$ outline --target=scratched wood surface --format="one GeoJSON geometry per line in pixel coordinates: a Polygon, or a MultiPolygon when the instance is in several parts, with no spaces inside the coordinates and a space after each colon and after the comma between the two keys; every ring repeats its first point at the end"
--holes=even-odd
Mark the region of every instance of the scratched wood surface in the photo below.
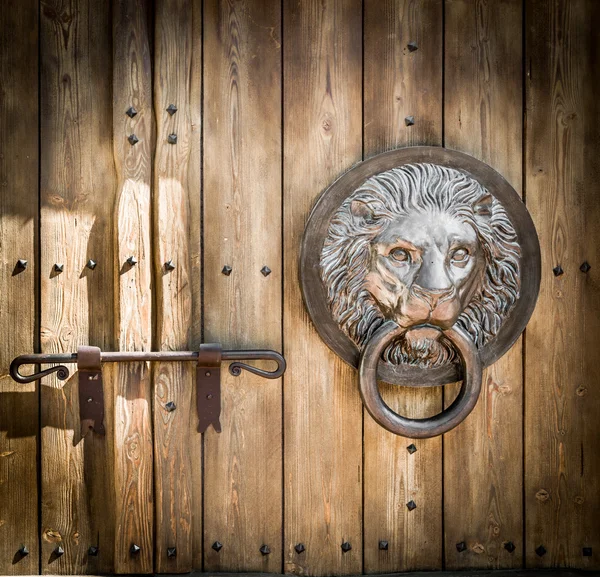
{"type": "Polygon", "coordinates": [[[284,571],[300,575],[348,574],[362,573],[362,486],[363,474],[362,451],[362,410],[355,371],[334,355],[319,338],[304,308],[298,280],[299,249],[306,219],[313,203],[328,184],[362,158],[362,11],[360,1],[293,2],[284,1],[284,267],[284,352],[289,365],[284,380],[284,450],[285,512],[284,571]],[[351,550],[343,553],[341,546],[345,541],[351,545],[351,550]],[[294,549],[302,543],[306,550],[300,554],[294,549]]]}
{"type": "Polygon", "coordinates": [[[34,350],[38,345],[36,318],[36,273],[38,268],[37,249],[39,156],[38,151],[38,2],[26,1],[14,6],[0,3],[0,335],[0,477],[0,575],[37,574],[39,560],[37,458],[39,401],[37,384],[19,385],[9,377],[8,368],[14,356],[34,350]],[[18,259],[28,260],[27,269],[22,271],[15,268],[18,259]],[[30,552],[27,556],[17,553],[24,544],[30,552]],[[20,64],[28,61],[27,68],[20,64]]]}
{"type": "Polygon", "coordinates": [[[527,115],[526,134],[526,199],[542,242],[542,282],[539,302],[526,334],[525,477],[526,563],[529,568],[570,567],[599,571],[600,565],[600,467],[597,442],[600,437],[600,381],[595,367],[600,336],[600,291],[599,286],[600,204],[598,200],[600,104],[597,97],[600,86],[597,70],[600,45],[597,29],[600,13],[598,2],[580,0],[531,1],[526,8],[526,75],[525,80],[527,115]],[[552,271],[559,265],[564,274],[555,277],[552,271]],[[592,266],[587,273],[579,269],[585,262],[592,266]]]}
{"type": "MultiPolygon", "coordinates": [[[[153,137],[153,120],[149,12],[149,3],[145,0],[113,0],[113,135],[114,159],[117,175],[117,187],[113,226],[115,242],[115,338],[119,351],[150,351],[152,343],[152,249],[150,237],[151,223],[151,196],[153,137]],[[139,141],[133,146],[128,138],[134,134],[139,141]],[[138,263],[131,267],[127,261],[132,255],[138,263]]],[[[114,571],[118,573],[147,573],[153,570],[153,507],[152,389],[150,367],[145,363],[120,363],[110,366],[113,372],[115,413],[114,462],[115,523],[118,530],[113,537],[114,571]],[[130,553],[132,543],[142,548],[136,556],[130,553]]],[[[100,559],[110,552],[101,547],[100,559]]]]}
{"type": "MultiPolygon", "coordinates": [[[[42,4],[40,17],[41,65],[41,162],[40,219],[41,347],[43,352],[74,352],[79,344],[92,344],[110,351],[113,347],[113,300],[114,254],[111,221],[114,208],[115,179],[112,146],[111,57],[112,29],[110,3],[86,2],[62,2],[50,0],[42,4]],[[85,267],[90,257],[99,264],[93,271],[85,267]],[[54,264],[64,264],[64,271],[59,274],[54,270],[54,264]]],[[[90,432],[81,440],[79,417],[77,375],[73,374],[66,382],[60,382],[53,376],[41,382],[41,516],[41,567],[43,573],[86,573],[88,547],[106,540],[113,515],[109,488],[110,472],[110,441],[114,430],[111,415],[112,383],[108,373],[103,380],[107,399],[106,438],[90,432]],[[57,555],[57,546],[64,550],[64,555],[57,555]]]]}
{"type": "MultiPolygon", "coordinates": [[[[523,517],[522,419],[523,403],[522,344],[520,339],[507,354],[484,373],[482,391],[476,409],[463,423],[444,437],[444,493],[445,565],[446,569],[479,568],[517,568],[522,566],[523,536],[523,517]],[[466,543],[466,550],[460,552],[457,543],[466,543]],[[510,542],[516,548],[511,552],[504,547],[510,542]]],[[[445,4],[445,146],[471,154],[498,170],[520,194],[522,187],[522,6],[520,0],[484,1],[453,0],[445,4]]],[[[453,400],[452,387],[447,387],[445,398],[446,406],[453,400]]]]}
{"type": "MultiPolygon", "coordinates": [[[[281,351],[281,287],[282,283],[281,230],[281,3],[274,0],[235,1],[209,0],[204,5],[204,322],[205,342],[220,341],[225,348],[270,348],[281,351]],[[221,273],[225,264],[233,268],[229,277],[221,273]],[[265,266],[272,271],[267,277],[260,273],[265,266]]],[[[282,380],[266,380],[248,373],[233,378],[222,365],[222,433],[218,434],[210,427],[205,434],[204,487],[205,570],[277,572],[281,570],[282,532],[282,380]],[[225,545],[219,553],[211,547],[216,540],[225,545]],[[264,555],[259,551],[264,544],[271,552],[264,555]]]]}
{"type": "MultiPolygon", "coordinates": [[[[157,350],[188,350],[190,346],[192,305],[192,290],[190,246],[190,194],[188,184],[188,169],[191,147],[190,92],[192,40],[191,0],[160,0],[155,4],[154,85],[154,110],[157,126],[153,200],[154,220],[154,263],[156,302],[155,342],[157,350]],[[171,114],[167,109],[171,104],[178,110],[171,114]]],[[[154,390],[155,495],[156,501],[155,568],[158,573],[174,573],[189,572],[192,567],[192,476],[189,437],[191,420],[195,418],[193,395],[195,384],[195,366],[191,363],[155,363],[153,376],[154,390]],[[169,557],[166,551],[175,547],[176,554],[169,557]],[[175,410],[168,410],[167,403],[175,403],[175,410]]]]}
{"type": "MultiPolygon", "coordinates": [[[[365,2],[364,41],[364,158],[398,147],[420,145],[442,145],[442,98],[443,2],[436,0],[417,2],[410,0],[388,0],[365,2]],[[407,126],[405,118],[414,116],[414,125],[407,126]]],[[[408,439],[391,434],[381,427],[365,411],[364,420],[364,573],[425,569],[440,569],[442,565],[442,437],[420,440],[408,439]],[[405,505],[412,499],[418,507],[410,512],[405,505]],[[379,549],[379,541],[388,541],[388,550],[379,549]],[[418,451],[411,453],[406,449],[413,443],[418,451]]],[[[395,411],[411,417],[424,417],[439,413],[442,408],[442,390],[400,387],[381,384],[380,388],[387,404],[395,411]]]]}

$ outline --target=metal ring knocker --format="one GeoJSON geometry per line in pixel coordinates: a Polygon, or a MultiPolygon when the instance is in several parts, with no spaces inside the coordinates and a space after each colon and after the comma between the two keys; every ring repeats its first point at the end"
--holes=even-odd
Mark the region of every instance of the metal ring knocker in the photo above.
{"type": "Polygon", "coordinates": [[[446,432],[458,425],[466,418],[476,405],[482,385],[482,365],[477,348],[463,330],[456,326],[441,332],[443,337],[450,341],[459,355],[463,378],[459,394],[450,406],[435,416],[421,419],[415,419],[404,417],[394,412],[382,399],[377,382],[377,369],[383,350],[394,340],[415,327],[404,328],[392,321],[386,321],[375,333],[363,350],[359,365],[359,377],[360,391],[364,406],[377,423],[394,434],[414,438],[429,438],[446,432]]]}

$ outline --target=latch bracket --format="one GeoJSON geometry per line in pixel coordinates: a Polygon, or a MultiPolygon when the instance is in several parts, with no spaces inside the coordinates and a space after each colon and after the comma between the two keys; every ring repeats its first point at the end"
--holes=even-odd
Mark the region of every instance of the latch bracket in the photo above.
{"type": "Polygon", "coordinates": [[[204,433],[211,423],[215,431],[221,433],[220,417],[221,405],[221,386],[220,388],[221,374],[222,348],[220,344],[201,344],[196,367],[197,394],[198,432],[204,433]]]}
{"type": "Polygon", "coordinates": [[[79,379],[79,393],[81,436],[84,437],[91,429],[101,435],[105,435],[104,420],[104,405],[103,384],[101,364],[101,349],[93,346],[79,346],[77,354],[77,364],[79,379]]]}

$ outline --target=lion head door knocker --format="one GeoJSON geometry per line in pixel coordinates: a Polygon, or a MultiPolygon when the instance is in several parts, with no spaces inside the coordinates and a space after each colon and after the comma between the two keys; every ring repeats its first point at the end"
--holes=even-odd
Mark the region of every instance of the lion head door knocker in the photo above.
{"type": "Polygon", "coordinates": [[[375,421],[393,433],[409,437],[424,438],[442,434],[459,424],[474,408],[481,388],[482,370],[503,355],[519,337],[533,312],[540,284],[540,248],[534,225],[521,199],[504,178],[487,165],[467,155],[441,148],[413,147],[382,154],[354,167],[326,190],[318,200],[307,222],[301,255],[300,272],[305,304],[316,327],[326,344],[342,358],[359,369],[360,391],[364,404],[375,421]],[[390,383],[414,386],[436,386],[462,380],[462,388],[453,403],[440,414],[426,419],[410,419],[393,412],[380,396],[377,379],[390,383]]]}

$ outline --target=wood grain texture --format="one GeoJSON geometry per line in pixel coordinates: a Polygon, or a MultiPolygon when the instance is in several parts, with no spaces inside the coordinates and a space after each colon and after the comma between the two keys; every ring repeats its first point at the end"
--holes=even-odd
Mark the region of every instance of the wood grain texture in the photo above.
{"type": "MultiPolygon", "coordinates": [[[[365,2],[364,57],[364,156],[369,157],[393,148],[418,145],[440,145],[442,141],[442,98],[443,2],[439,0],[416,2],[412,0],[386,0],[365,2]],[[412,115],[416,124],[407,127],[404,118],[412,115]],[[415,42],[418,50],[410,50],[407,44],[415,42]]],[[[365,412],[364,445],[364,573],[370,573],[422,569],[440,569],[442,564],[442,437],[422,440],[407,439],[387,432],[365,412]],[[418,507],[410,512],[405,504],[413,499],[418,507]],[[388,551],[378,549],[380,539],[388,542],[388,551]],[[411,454],[406,448],[414,443],[418,450],[411,454]]],[[[380,389],[388,406],[405,416],[424,417],[439,413],[442,409],[442,388],[418,389],[381,384],[380,389]]]]}
{"type": "Polygon", "coordinates": [[[38,201],[38,72],[38,2],[26,1],[19,3],[0,3],[0,331],[3,336],[0,342],[0,575],[37,574],[39,565],[37,458],[39,401],[37,384],[19,385],[13,381],[8,373],[10,363],[15,356],[33,350],[37,346],[35,310],[36,297],[38,201]],[[15,266],[18,259],[28,260],[28,268],[18,275],[15,266]],[[29,555],[22,557],[17,553],[23,544],[29,549],[29,555]]]}
{"type": "MultiPolygon", "coordinates": [[[[115,320],[116,343],[119,351],[149,351],[152,343],[152,248],[150,239],[151,221],[150,209],[151,199],[153,136],[152,88],[149,17],[149,3],[145,0],[113,0],[113,133],[114,159],[118,181],[113,227],[116,248],[115,273],[115,299],[117,316],[115,320]],[[127,139],[133,133],[140,141],[133,147],[127,139]],[[127,259],[133,255],[138,261],[135,266],[128,266],[127,259]],[[125,113],[132,105],[137,112],[132,118],[125,113]]],[[[147,573],[153,570],[153,497],[152,384],[149,365],[145,363],[120,363],[113,366],[115,425],[114,450],[114,478],[116,534],[114,544],[114,571],[118,573],[147,573]],[[130,546],[135,543],[142,549],[137,555],[131,555],[130,546]]],[[[103,551],[99,559],[106,557],[103,551]]]]}
{"type": "MultiPolygon", "coordinates": [[[[281,291],[282,278],[281,231],[281,3],[275,0],[227,1],[207,0],[204,6],[204,286],[205,341],[220,342],[227,348],[266,348],[282,350],[281,291]],[[220,273],[225,263],[234,269],[229,277],[220,273]],[[265,265],[272,271],[267,277],[260,273],[265,265]]],[[[224,364],[222,371],[222,434],[217,434],[211,427],[205,434],[204,548],[206,570],[281,572],[282,528],[282,380],[268,380],[246,373],[238,377],[229,375],[224,364]],[[217,540],[225,545],[218,554],[210,546],[217,540]],[[262,555],[259,550],[264,544],[270,548],[270,554],[262,555]]]]}
{"type": "Polygon", "coordinates": [[[284,572],[302,575],[355,574],[362,572],[362,409],[355,370],[336,357],[319,338],[307,315],[302,299],[298,276],[299,250],[306,220],[313,202],[333,180],[362,158],[362,13],[360,1],[284,1],[284,255],[285,271],[284,294],[284,352],[289,366],[285,375],[284,415],[285,511],[284,572]],[[300,542],[306,546],[306,552],[297,554],[293,547],[300,542]],[[341,548],[342,542],[349,542],[353,548],[344,554],[341,548]]]}
{"type": "MultiPolygon", "coordinates": [[[[191,338],[192,292],[189,225],[190,197],[188,186],[188,169],[191,146],[190,90],[192,43],[191,0],[159,0],[155,6],[154,99],[157,134],[154,177],[154,264],[156,299],[156,322],[155,341],[157,350],[188,350],[191,338]],[[170,103],[178,108],[172,116],[166,111],[170,103]],[[171,260],[175,268],[169,270],[164,264],[171,260]],[[176,143],[168,142],[176,134],[176,143]]],[[[195,367],[190,363],[157,363],[154,368],[154,424],[156,521],[155,570],[160,573],[174,573],[189,572],[192,567],[192,478],[189,437],[191,421],[196,418],[191,396],[195,386],[195,367]],[[167,558],[167,549],[173,547],[178,551],[175,557],[167,558]],[[177,408],[171,412],[164,407],[169,402],[174,402],[177,408]]]]}
{"type": "MultiPolygon", "coordinates": [[[[41,169],[40,273],[41,277],[41,344],[43,353],[74,352],[79,344],[90,344],[109,350],[114,347],[113,315],[113,238],[110,223],[114,208],[115,179],[112,149],[111,54],[112,31],[110,3],[45,0],[41,5],[41,169]],[[90,257],[99,263],[94,272],[84,267],[90,257]],[[52,269],[55,263],[64,264],[64,272],[58,274],[52,269]]],[[[104,392],[107,399],[106,438],[90,432],[84,440],[80,438],[77,375],[62,383],[51,377],[41,384],[42,559],[42,573],[85,573],[89,545],[105,542],[113,514],[109,486],[111,475],[110,441],[114,431],[111,415],[112,381],[108,372],[104,377],[104,392]],[[59,558],[53,553],[58,544],[65,550],[59,558]]]]}
{"type": "MultiPolygon", "coordinates": [[[[190,209],[189,220],[192,309],[190,344],[192,350],[198,350],[202,341],[202,212],[201,204],[202,196],[202,64],[203,48],[202,25],[202,0],[192,0],[192,46],[190,80],[190,120],[191,124],[190,147],[190,155],[188,169],[188,182],[190,209]]],[[[199,571],[202,567],[203,557],[203,436],[198,431],[196,412],[192,410],[188,439],[191,463],[192,495],[192,568],[199,571]]],[[[196,408],[196,396],[192,392],[192,405],[196,408]]]]}
{"type": "MultiPolygon", "coordinates": [[[[479,568],[512,568],[522,566],[522,474],[522,396],[522,343],[520,338],[508,354],[484,372],[482,390],[478,404],[472,414],[444,438],[444,504],[446,569],[479,568]],[[503,547],[510,541],[517,547],[512,553],[503,547]],[[467,549],[459,553],[456,544],[465,541],[467,549]]],[[[522,187],[522,5],[520,0],[477,1],[451,0],[445,6],[445,146],[471,154],[499,171],[520,194],[522,187]]],[[[446,407],[454,398],[457,387],[445,387],[446,407]]]]}
{"type": "Polygon", "coordinates": [[[600,570],[600,459],[597,454],[600,435],[600,413],[599,378],[596,370],[598,342],[600,338],[600,290],[599,286],[600,204],[598,200],[600,137],[599,81],[597,70],[600,47],[597,27],[600,17],[598,2],[582,0],[529,1],[526,7],[526,198],[542,242],[542,284],[538,305],[526,333],[525,477],[526,563],[527,568],[566,567],[600,570]],[[555,278],[552,269],[559,264],[565,273],[555,278]],[[592,267],[586,274],[578,268],[586,261],[592,267]],[[591,548],[592,556],[583,556],[583,547],[591,548]],[[535,552],[541,545],[547,552],[541,556],[535,552]]]}

